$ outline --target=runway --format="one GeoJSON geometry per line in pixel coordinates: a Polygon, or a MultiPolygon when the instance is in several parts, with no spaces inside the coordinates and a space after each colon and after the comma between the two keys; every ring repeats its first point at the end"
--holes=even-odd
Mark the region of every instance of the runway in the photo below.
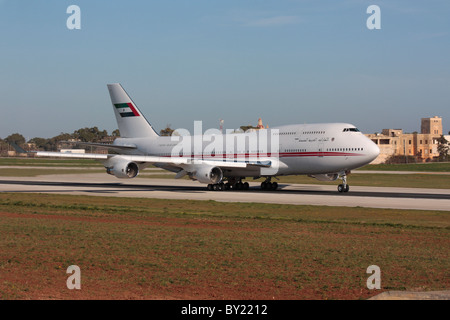
{"type": "Polygon", "coordinates": [[[0,177],[0,192],[31,192],[79,195],[173,199],[204,200],[211,200],[229,202],[249,202],[306,205],[385,208],[450,211],[450,189],[391,188],[352,186],[349,193],[338,193],[336,185],[279,184],[281,189],[274,191],[261,191],[258,183],[250,183],[250,189],[246,191],[207,191],[206,186],[195,181],[186,180],[139,178],[128,180],[123,180],[101,173],[91,173],[87,174],[69,174],[49,175],[34,177],[0,177]]]}

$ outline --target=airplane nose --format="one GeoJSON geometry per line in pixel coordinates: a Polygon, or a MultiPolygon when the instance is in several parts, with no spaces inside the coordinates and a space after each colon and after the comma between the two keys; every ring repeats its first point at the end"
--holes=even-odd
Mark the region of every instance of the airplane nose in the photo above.
{"type": "Polygon", "coordinates": [[[379,149],[378,145],[371,141],[371,143],[368,147],[367,154],[370,160],[371,161],[375,160],[378,156],[380,153],[380,147],[379,149]]]}

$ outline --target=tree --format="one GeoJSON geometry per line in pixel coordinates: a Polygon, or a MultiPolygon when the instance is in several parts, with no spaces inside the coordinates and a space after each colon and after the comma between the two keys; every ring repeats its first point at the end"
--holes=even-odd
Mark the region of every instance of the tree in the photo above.
{"type": "Polygon", "coordinates": [[[438,142],[438,146],[437,148],[439,155],[439,161],[448,161],[449,159],[449,146],[448,142],[442,134],[438,139],[437,142],[438,142]]]}
{"type": "Polygon", "coordinates": [[[8,143],[4,140],[0,138],[0,153],[4,152],[2,151],[7,151],[9,147],[8,143]]]}
{"type": "Polygon", "coordinates": [[[95,142],[99,141],[108,136],[108,135],[106,130],[101,131],[97,128],[99,127],[87,128],[88,127],[80,129],[74,131],[73,136],[73,138],[77,139],[83,142],[95,142]]]}
{"type": "Polygon", "coordinates": [[[251,129],[258,129],[258,128],[251,125],[246,125],[248,126],[240,126],[240,129],[244,132],[245,132],[251,129]]]}
{"type": "MultiPolygon", "coordinates": [[[[96,127],[88,128],[87,127],[76,130],[71,134],[62,132],[57,136],[50,138],[35,137],[29,140],[27,143],[34,144],[38,150],[52,151],[56,151],[60,148],[72,148],[74,144],[63,144],[60,142],[65,141],[78,140],[84,142],[97,142],[109,137],[107,130],[100,130],[96,127]]],[[[17,145],[27,149],[24,145],[26,142],[25,138],[20,133],[15,133],[2,140],[0,138],[0,152],[9,149],[11,143],[15,143],[17,145]]],[[[112,137],[119,137],[121,132],[117,129],[112,132],[112,137]]]]}
{"type": "Polygon", "coordinates": [[[31,139],[27,142],[30,143],[35,144],[36,148],[39,149],[44,149],[45,151],[49,151],[51,150],[47,149],[47,146],[49,142],[49,139],[37,137],[31,139]]]}
{"type": "Polygon", "coordinates": [[[386,159],[384,163],[387,164],[395,164],[408,163],[412,163],[417,162],[415,157],[413,156],[395,155],[391,155],[386,159]]]}
{"type": "Polygon", "coordinates": [[[24,137],[20,134],[19,133],[15,133],[10,135],[4,140],[9,143],[14,143],[19,146],[24,145],[26,141],[24,137]]]}
{"type": "Polygon", "coordinates": [[[160,135],[163,136],[171,136],[174,131],[174,130],[170,128],[170,124],[167,124],[165,129],[160,130],[160,135]]]}
{"type": "Polygon", "coordinates": [[[49,139],[47,145],[45,146],[45,150],[48,151],[57,151],[59,145],[61,141],[67,141],[71,139],[73,139],[73,137],[71,134],[67,133],[61,133],[60,135],[53,137],[49,139]]]}

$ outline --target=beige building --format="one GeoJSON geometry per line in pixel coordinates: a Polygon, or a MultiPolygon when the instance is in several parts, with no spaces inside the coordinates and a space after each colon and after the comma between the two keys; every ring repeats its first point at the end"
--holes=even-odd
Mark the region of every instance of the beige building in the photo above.
{"type": "Polygon", "coordinates": [[[440,156],[437,149],[439,136],[443,135],[442,118],[436,116],[432,118],[421,118],[421,133],[403,133],[403,129],[383,129],[381,134],[366,134],[371,140],[379,146],[380,150],[380,154],[376,160],[371,163],[383,163],[391,156],[412,156],[416,157],[417,161],[429,161],[435,157],[440,156]]]}

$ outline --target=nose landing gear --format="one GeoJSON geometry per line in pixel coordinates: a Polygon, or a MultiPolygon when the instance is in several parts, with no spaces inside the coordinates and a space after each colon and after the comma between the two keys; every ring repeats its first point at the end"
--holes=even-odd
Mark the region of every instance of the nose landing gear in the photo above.
{"type": "Polygon", "coordinates": [[[347,183],[347,175],[345,171],[343,174],[341,174],[339,178],[343,180],[343,183],[339,185],[338,186],[338,192],[342,193],[344,192],[348,192],[349,190],[349,185],[347,183]]]}

